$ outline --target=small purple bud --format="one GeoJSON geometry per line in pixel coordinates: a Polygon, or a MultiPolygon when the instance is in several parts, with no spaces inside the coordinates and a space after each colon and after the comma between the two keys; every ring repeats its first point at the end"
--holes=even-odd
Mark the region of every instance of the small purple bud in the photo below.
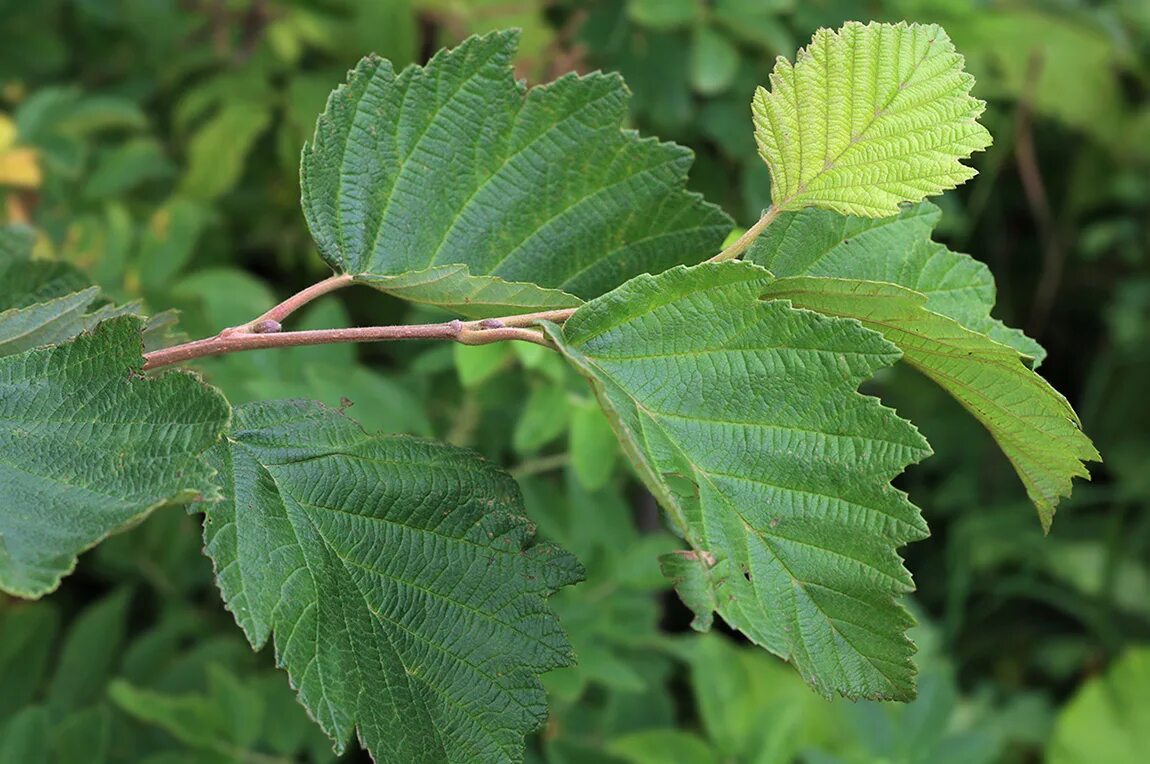
{"type": "Polygon", "coordinates": [[[265,334],[277,333],[282,330],[282,326],[279,322],[272,319],[266,319],[256,323],[252,328],[252,333],[265,334]]]}
{"type": "Polygon", "coordinates": [[[501,328],[505,326],[504,322],[498,319],[488,318],[480,321],[480,326],[485,329],[494,329],[501,328]]]}

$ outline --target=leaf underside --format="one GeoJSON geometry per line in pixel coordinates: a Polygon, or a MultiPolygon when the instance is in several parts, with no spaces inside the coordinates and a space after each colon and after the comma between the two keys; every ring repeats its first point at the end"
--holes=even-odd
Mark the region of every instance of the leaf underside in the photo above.
{"type": "Polygon", "coordinates": [[[371,436],[337,412],[304,401],[280,401],[239,407],[230,437],[214,453],[228,500],[206,507],[205,538],[226,603],[256,649],[274,632],[277,662],[287,670],[303,704],[341,750],[354,729],[377,761],[430,762],[523,761],[523,736],[540,725],[546,717],[545,696],[536,674],[572,662],[572,649],[545,600],[552,591],[581,578],[581,567],[570,555],[549,544],[533,544],[514,479],[469,451],[402,436],[371,436]]]}
{"type": "Polygon", "coordinates": [[[132,525],[161,505],[214,494],[211,469],[198,457],[215,442],[225,427],[230,411],[222,396],[189,374],[174,372],[147,379],[141,375],[141,320],[119,316],[65,344],[0,357],[0,589],[24,597],[37,597],[52,591],[75,564],[77,555],[109,535],[132,525]]]}
{"type": "Polygon", "coordinates": [[[858,279],[896,284],[926,295],[926,309],[953,319],[964,327],[1015,349],[1039,365],[1046,353],[1035,340],[989,316],[995,304],[996,290],[993,275],[985,264],[931,240],[931,234],[942,213],[934,204],[926,202],[903,208],[897,215],[881,218],[846,216],[831,211],[811,208],[780,215],[752,244],[744,258],[765,267],[778,277],[811,276],[858,279]]]}
{"type": "Polygon", "coordinates": [[[916,202],[961,184],[976,173],[959,161],[990,145],[990,134],[976,121],[985,105],[969,93],[974,79],[963,70],[963,61],[942,29],[934,25],[847,22],[839,31],[819,29],[808,46],[798,52],[794,65],[780,57],[770,78],[771,91],[759,87],[751,105],[759,153],[771,170],[773,207],[788,212],[811,205],[853,215],[879,217],[896,214],[900,201],[916,202]]]}
{"type": "Polygon", "coordinates": [[[717,248],[732,225],[724,212],[683,188],[693,155],[688,149],[644,138],[620,127],[627,111],[627,90],[618,74],[568,75],[546,85],[528,89],[513,79],[512,60],[519,40],[515,31],[470,38],[453,50],[441,51],[424,67],[410,66],[397,74],[389,61],[367,56],[331,96],[301,161],[303,211],[320,252],[331,266],[386,289],[389,281],[370,278],[397,276],[455,264],[465,269],[419,292],[419,300],[449,307],[467,316],[491,315],[506,293],[496,289],[495,306],[482,303],[491,276],[513,284],[519,303],[539,309],[571,306],[573,298],[594,297],[639,274],[699,260],[717,248]]]}
{"type": "Polygon", "coordinates": [[[1037,509],[1044,528],[1048,531],[1059,499],[1070,494],[1073,477],[1090,478],[1083,462],[1101,458],[1081,429],[1079,419],[1066,399],[1024,363],[1019,351],[966,328],[950,318],[928,310],[926,296],[892,284],[846,279],[795,277],[776,280],[764,291],[766,296],[790,301],[794,305],[827,315],[857,319],[902,349],[904,360],[944,388],[987,428],[1013,465],[1037,509]]]}
{"type": "Polygon", "coordinates": [[[562,328],[545,325],[564,354],[591,382],[624,448],[691,548],[689,559],[730,574],[716,583],[712,597],[701,590],[709,576],[693,574],[679,561],[669,571],[689,585],[688,604],[698,607],[712,601],[727,622],[767,649],[792,661],[806,679],[823,694],[906,700],[914,695],[913,646],[904,633],[913,620],[895,600],[913,587],[896,549],[928,534],[919,512],[888,481],[930,452],[915,428],[874,399],[857,394],[857,385],[900,357],[896,347],[857,322],[825,317],[781,301],[760,299],[773,277],[750,263],[732,262],[673,269],[656,277],[642,276],[579,309],[562,328]]]}

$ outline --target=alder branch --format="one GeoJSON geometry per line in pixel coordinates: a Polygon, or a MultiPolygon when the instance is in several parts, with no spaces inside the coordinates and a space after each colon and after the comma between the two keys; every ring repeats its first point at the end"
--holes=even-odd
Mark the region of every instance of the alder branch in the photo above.
{"type": "Polygon", "coordinates": [[[345,328],[282,332],[280,321],[311,300],[352,283],[351,276],[341,275],[317,283],[294,295],[260,316],[245,324],[225,329],[215,336],[164,348],[145,354],[145,371],[195,359],[249,350],[324,344],[425,339],[457,341],[462,344],[476,345],[515,340],[553,347],[541,331],[532,328],[542,321],[561,323],[571,316],[576,309],[553,310],[471,321],[454,320],[442,323],[345,328]]]}

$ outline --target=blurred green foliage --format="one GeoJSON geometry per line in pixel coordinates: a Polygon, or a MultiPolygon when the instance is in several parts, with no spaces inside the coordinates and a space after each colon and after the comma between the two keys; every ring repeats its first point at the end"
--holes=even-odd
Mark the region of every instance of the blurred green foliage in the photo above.
{"type": "MultiPolygon", "coordinates": [[[[875,382],[874,390],[921,426],[940,452],[900,483],[925,512],[934,536],[904,550],[919,586],[920,698],[910,705],[826,703],[776,660],[721,633],[695,635],[654,560],[674,546],[653,504],[629,473],[587,388],[542,347],[415,345],[295,348],[210,359],[200,369],[234,401],[309,396],[342,407],[369,428],[432,435],[477,448],[516,474],[540,533],[579,555],[592,577],[554,600],[581,661],[546,676],[553,717],[528,748],[535,762],[853,762],[1132,761],[1145,752],[1150,605],[1150,42],[1150,5],[1141,0],[974,2],[955,0],[198,0],[0,0],[0,215],[39,228],[38,252],[85,267],[117,301],[142,299],[151,310],[179,309],[179,331],[197,337],[246,320],[323,274],[298,208],[298,155],[332,86],[367,51],[407,64],[472,33],[512,25],[525,29],[518,73],[534,83],[575,68],[620,70],[631,87],[633,127],[695,149],[692,185],[748,225],[768,203],[771,183],[750,136],[749,100],[780,54],[790,56],[816,28],[852,18],[940,22],[967,58],[997,144],[975,160],[980,176],[941,201],[947,244],[989,263],[1000,286],[998,317],[1024,327],[1050,351],[1042,372],[1072,400],[1106,461],[1061,509],[1051,535],[1044,538],[1016,478],[984,432],[937,388],[903,369],[875,382]]],[[[220,603],[193,519],[168,510],[82,558],[79,573],[45,603],[0,602],[0,762],[128,762],[329,761],[331,751],[265,653],[253,656],[220,603]]],[[[318,302],[298,320],[302,328],[425,319],[433,313],[357,291],[318,302]]]]}

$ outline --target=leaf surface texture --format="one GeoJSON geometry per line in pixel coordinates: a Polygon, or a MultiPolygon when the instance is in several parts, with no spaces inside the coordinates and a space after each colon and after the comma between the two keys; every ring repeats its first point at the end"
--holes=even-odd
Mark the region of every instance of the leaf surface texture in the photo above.
{"type": "Polygon", "coordinates": [[[523,761],[523,737],[546,718],[545,696],[536,674],[572,662],[571,647],[545,599],[556,589],[582,577],[575,558],[549,544],[532,544],[518,489],[511,477],[468,450],[402,436],[372,436],[336,412],[311,402],[281,401],[240,406],[231,433],[214,454],[228,499],[208,508],[204,535],[226,603],[256,648],[274,632],[277,662],[287,670],[303,704],[341,749],[354,731],[378,761],[431,762],[523,761]]]}
{"type": "MultiPolygon", "coordinates": [[[[589,378],[625,449],[690,546],[694,558],[720,574],[713,598],[722,617],[757,643],[786,658],[821,692],[873,698],[910,698],[913,694],[912,645],[904,634],[912,620],[896,599],[913,587],[896,549],[927,534],[917,509],[888,482],[930,449],[917,430],[875,399],[859,395],[857,385],[900,357],[896,347],[855,321],[828,318],[781,301],[760,299],[773,277],[750,263],[733,262],[672,269],[658,276],[641,276],[581,308],[563,327],[546,326],[567,357],[589,378]]],[[[670,572],[690,584],[689,605],[711,601],[701,590],[709,576],[686,573],[679,564],[670,572]]]]}
{"type": "Polygon", "coordinates": [[[760,155],[771,170],[773,207],[788,212],[812,205],[859,216],[880,217],[895,214],[901,201],[916,202],[956,186],[973,177],[976,172],[959,161],[990,145],[990,134],[976,121],[985,104],[969,95],[974,79],[963,70],[963,60],[940,26],[848,22],[838,31],[819,29],[808,46],[799,51],[793,64],[780,57],[770,78],[770,90],[758,87],[752,105],[755,135],[760,155]]]}
{"type": "Polygon", "coordinates": [[[109,535],[130,526],[166,503],[213,495],[212,471],[200,457],[223,433],[230,411],[219,393],[188,374],[172,371],[150,379],[141,375],[141,321],[131,316],[109,320],[66,344],[30,350],[0,359],[0,589],[20,596],[37,597],[55,589],[61,578],[73,569],[77,556],[109,535]]]}
{"type": "Polygon", "coordinates": [[[512,61],[519,40],[516,32],[501,32],[470,38],[453,50],[439,52],[425,67],[410,66],[397,74],[388,60],[366,57],[331,96],[302,158],[302,205],[315,241],[329,265],[387,290],[387,277],[449,266],[463,266],[448,279],[420,292],[420,299],[473,316],[497,312],[484,302],[491,277],[514,284],[520,297],[539,309],[571,306],[573,298],[595,297],[639,273],[700,260],[719,245],[732,225],[724,213],[683,188],[692,158],[690,150],[621,130],[629,94],[616,74],[569,75],[530,90],[514,80],[512,61]],[[478,286],[466,284],[467,277],[486,280],[478,286]]]}
{"type": "Polygon", "coordinates": [[[797,277],[780,279],[769,286],[764,294],[831,316],[857,319],[902,349],[904,360],[944,388],[987,428],[1015,468],[1039,514],[1044,528],[1049,529],[1059,499],[1070,494],[1073,477],[1090,478],[1083,462],[1101,458],[1081,428],[1079,419],[1066,399],[1024,363],[1018,351],[964,327],[952,319],[928,310],[926,296],[892,284],[846,279],[797,277]]]}

